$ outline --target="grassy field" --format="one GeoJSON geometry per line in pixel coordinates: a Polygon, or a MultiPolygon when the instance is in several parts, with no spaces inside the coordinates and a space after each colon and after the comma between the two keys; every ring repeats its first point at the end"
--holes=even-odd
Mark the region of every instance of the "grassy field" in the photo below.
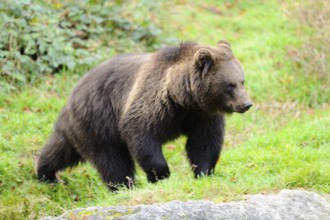
{"type": "Polygon", "coordinates": [[[22,88],[20,92],[0,95],[0,219],[33,219],[44,216],[57,215],[67,210],[79,207],[96,206],[149,204],[174,200],[190,200],[205,199],[220,202],[242,199],[244,195],[254,193],[270,193],[285,188],[294,189],[301,188],[326,194],[330,194],[330,106],[329,65],[318,69],[318,60],[311,59],[323,53],[322,48],[329,48],[330,44],[322,45],[319,36],[329,36],[329,28],[324,35],[322,26],[313,25],[313,12],[326,1],[312,1],[313,5],[301,5],[294,1],[279,2],[275,1],[220,1],[208,0],[201,3],[176,2],[175,7],[165,8],[171,15],[163,18],[164,36],[173,36],[181,41],[195,40],[204,44],[213,45],[220,39],[226,39],[232,43],[233,50],[245,68],[247,89],[254,102],[254,107],[244,115],[233,114],[227,117],[227,128],[223,153],[216,168],[214,176],[198,179],[194,179],[184,152],[185,136],[164,145],[164,152],[172,172],[171,178],[155,184],[147,183],[145,175],[142,171],[138,170],[136,186],[134,190],[123,189],[115,194],[109,192],[100,179],[95,169],[87,163],[60,173],[60,183],[53,185],[42,184],[37,181],[35,171],[37,156],[51,132],[53,124],[73,87],[85,70],[67,72],[57,75],[43,77],[39,83],[22,88]],[[311,16],[308,21],[301,16],[301,10],[310,10],[311,16]]]}

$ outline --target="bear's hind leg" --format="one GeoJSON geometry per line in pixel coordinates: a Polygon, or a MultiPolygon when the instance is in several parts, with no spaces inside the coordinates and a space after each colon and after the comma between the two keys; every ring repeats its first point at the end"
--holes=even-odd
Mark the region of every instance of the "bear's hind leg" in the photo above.
{"type": "Polygon", "coordinates": [[[56,130],[55,130],[48,142],[42,151],[39,157],[37,169],[37,175],[39,180],[51,183],[57,181],[56,177],[56,173],[61,170],[65,169],[67,167],[72,167],[76,165],[83,160],[82,158],[76,151],[68,141],[63,134],[56,130]]]}
{"type": "Polygon", "coordinates": [[[98,151],[91,159],[91,161],[97,169],[106,185],[108,186],[111,191],[117,191],[119,185],[124,185],[128,188],[132,188],[134,184],[134,179],[135,169],[134,162],[128,150],[126,145],[123,143],[111,143],[111,146],[107,146],[98,151]]]}

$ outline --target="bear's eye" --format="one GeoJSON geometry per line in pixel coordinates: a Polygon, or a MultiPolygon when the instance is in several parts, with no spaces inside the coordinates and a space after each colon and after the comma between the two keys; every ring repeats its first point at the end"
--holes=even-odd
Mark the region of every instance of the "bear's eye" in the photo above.
{"type": "Polygon", "coordinates": [[[234,83],[228,83],[226,84],[227,88],[233,89],[237,87],[236,86],[234,83]]]}

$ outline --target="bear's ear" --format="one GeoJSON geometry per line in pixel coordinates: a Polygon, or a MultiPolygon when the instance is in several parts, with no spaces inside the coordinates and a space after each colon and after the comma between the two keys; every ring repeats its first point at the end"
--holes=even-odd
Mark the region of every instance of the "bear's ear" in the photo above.
{"type": "Polygon", "coordinates": [[[231,49],[231,47],[230,43],[225,40],[220,40],[217,44],[217,45],[219,48],[226,47],[229,49],[231,49]]]}
{"type": "Polygon", "coordinates": [[[207,74],[212,65],[213,65],[214,61],[210,50],[206,48],[201,48],[195,53],[194,60],[195,58],[195,63],[197,67],[203,75],[207,74]]]}
{"type": "Polygon", "coordinates": [[[218,50],[219,48],[220,55],[220,59],[223,60],[227,60],[233,57],[233,53],[231,47],[231,46],[228,42],[224,40],[220,40],[217,44],[218,50]]]}

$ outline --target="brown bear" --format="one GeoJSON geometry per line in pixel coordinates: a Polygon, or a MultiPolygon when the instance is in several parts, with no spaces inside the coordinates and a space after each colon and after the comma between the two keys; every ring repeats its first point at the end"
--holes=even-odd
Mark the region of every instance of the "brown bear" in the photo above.
{"type": "Polygon", "coordinates": [[[75,166],[78,162],[87,160],[95,166],[104,181],[111,190],[116,190],[118,185],[125,185],[129,188],[134,180],[135,167],[134,160],[138,163],[146,173],[149,182],[155,182],[161,179],[169,177],[170,173],[167,163],[162,153],[162,144],[183,134],[187,136],[186,151],[196,177],[212,174],[221,151],[225,129],[224,114],[235,112],[243,113],[253,105],[244,88],[244,75],[242,67],[238,60],[234,57],[229,43],[221,40],[216,47],[202,46],[193,42],[183,43],[176,47],[167,47],[152,53],[138,53],[119,55],[89,71],[78,83],[74,89],[68,102],[64,107],[54,127],[54,131],[39,158],[37,172],[39,180],[50,182],[56,181],[56,173],[64,168],[75,166]]]}

